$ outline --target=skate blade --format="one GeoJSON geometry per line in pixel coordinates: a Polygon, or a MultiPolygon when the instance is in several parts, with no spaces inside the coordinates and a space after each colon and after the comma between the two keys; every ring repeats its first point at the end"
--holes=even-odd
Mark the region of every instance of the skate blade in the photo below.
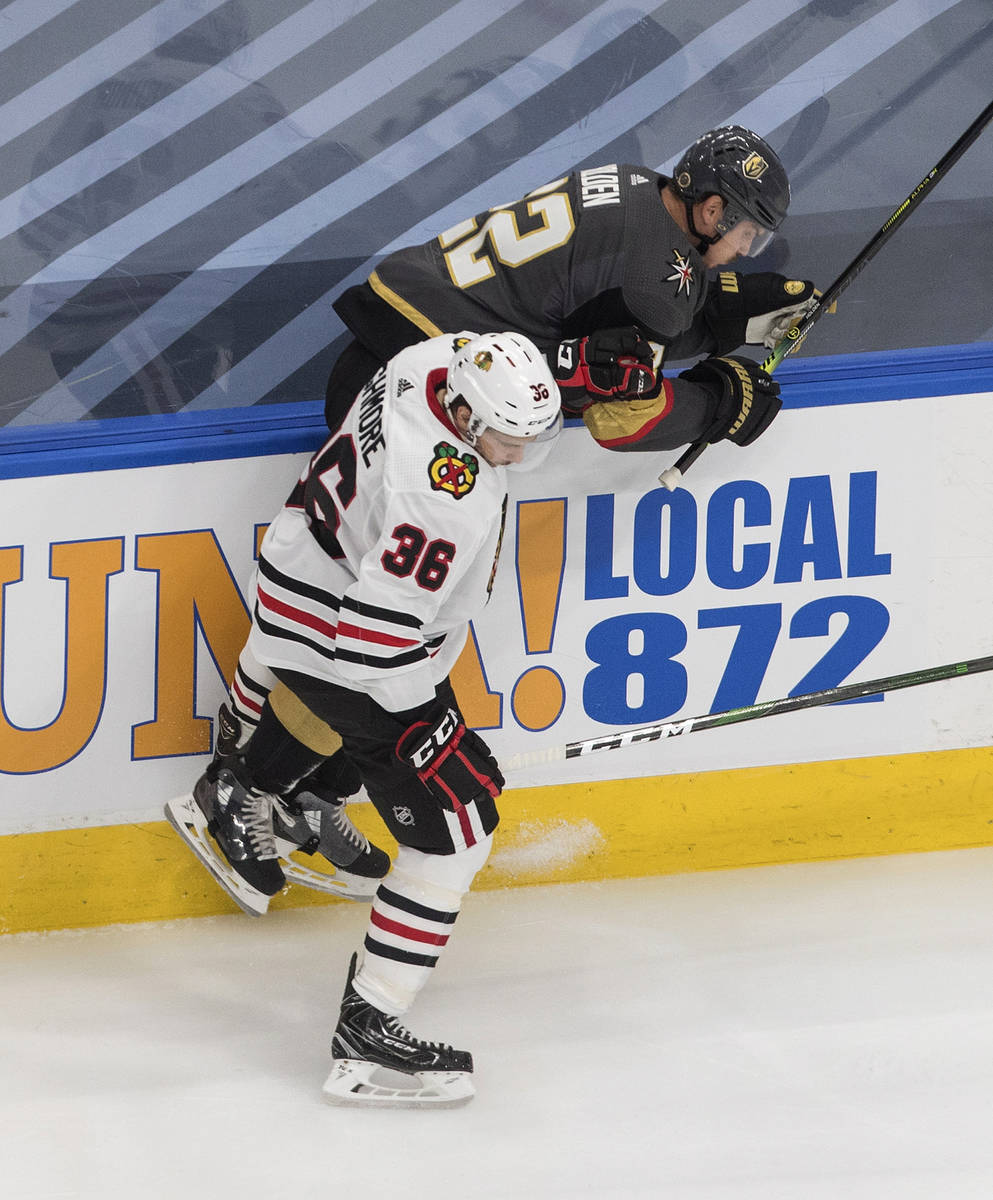
{"type": "Polygon", "coordinates": [[[281,867],[287,880],[343,899],[368,902],[372,900],[382,880],[355,875],[329,864],[334,871],[334,875],[306,866],[291,856],[298,849],[295,844],[276,836],[275,841],[281,867]]]}
{"type": "Polygon", "coordinates": [[[255,917],[263,916],[268,909],[269,897],[253,888],[234,871],[223,857],[216,852],[207,830],[205,817],[191,794],[165,802],[164,812],[168,821],[213,877],[215,881],[246,914],[255,917]]]}
{"type": "Polygon", "coordinates": [[[476,1094],[470,1074],[463,1072],[421,1072],[409,1074],[388,1070],[364,1060],[336,1059],[322,1090],[323,1099],[329,1103],[339,1105],[402,1108],[416,1107],[431,1108],[449,1108],[464,1105],[476,1094]]]}

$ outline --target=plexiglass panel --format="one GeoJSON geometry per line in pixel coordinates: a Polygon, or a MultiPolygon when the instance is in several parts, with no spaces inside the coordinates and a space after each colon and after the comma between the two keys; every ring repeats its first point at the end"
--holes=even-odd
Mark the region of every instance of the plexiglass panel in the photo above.
{"type": "MultiPolygon", "coordinates": [[[[989,102],[993,40],[990,0],[671,0],[657,5],[587,0],[279,0],[15,0],[0,8],[0,285],[0,424],[13,426],[317,400],[344,332],[330,305],[344,286],[363,280],[385,250],[433,236],[464,217],[515,198],[573,168],[621,160],[666,170],[696,135],[718,124],[743,123],[771,140],[791,173],[794,201],[781,236],[749,266],[831,282],[989,102]]],[[[988,341],[993,335],[990,303],[993,131],[987,131],[847,292],[836,315],[818,324],[800,354],[831,355],[988,341]]]]}

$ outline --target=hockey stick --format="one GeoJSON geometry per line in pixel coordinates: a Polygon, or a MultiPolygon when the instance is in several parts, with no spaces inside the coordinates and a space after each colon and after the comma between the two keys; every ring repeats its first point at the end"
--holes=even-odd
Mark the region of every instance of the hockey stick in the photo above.
{"type": "Polygon", "coordinates": [[[520,753],[500,764],[504,772],[576,758],[601,751],[612,750],[776,715],[840,702],[993,670],[993,655],[854,684],[848,684],[775,700],[761,702],[717,713],[671,721],[608,734],[555,747],[520,753]]]}
{"type": "MultiPolygon", "coordinates": [[[[930,189],[943,178],[993,118],[993,102],[991,102],[890,216],[868,243],[816,301],[807,314],[782,337],[762,365],[763,370],[771,374],[787,356],[795,352],[824,312],[829,309],[928,194],[930,189]]],[[[706,449],[708,442],[698,441],[689,446],[673,466],[662,472],[658,479],[670,492],[678,486],[684,474],[706,449]]]]}

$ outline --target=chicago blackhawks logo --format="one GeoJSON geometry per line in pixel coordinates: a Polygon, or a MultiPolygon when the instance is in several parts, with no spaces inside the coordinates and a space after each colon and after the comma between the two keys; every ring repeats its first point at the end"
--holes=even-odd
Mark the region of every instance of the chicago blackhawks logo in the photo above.
{"type": "Polygon", "coordinates": [[[666,277],[667,281],[677,283],[676,292],[677,296],[684,292],[688,298],[690,294],[690,288],[693,281],[693,268],[688,259],[677,250],[673,248],[674,261],[667,265],[673,268],[673,273],[666,277]]]}
{"type": "Polygon", "coordinates": [[[492,355],[489,350],[483,350],[476,353],[473,361],[478,368],[483,371],[490,371],[493,362],[492,355]]]}
{"type": "Polygon", "coordinates": [[[428,470],[432,489],[446,492],[456,499],[460,499],[472,490],[479,470],[478,458],[469,454],[461,456],[456,447],[446,442],[439,442],[434,449],[434,458],[429,465],[428,470]]]}

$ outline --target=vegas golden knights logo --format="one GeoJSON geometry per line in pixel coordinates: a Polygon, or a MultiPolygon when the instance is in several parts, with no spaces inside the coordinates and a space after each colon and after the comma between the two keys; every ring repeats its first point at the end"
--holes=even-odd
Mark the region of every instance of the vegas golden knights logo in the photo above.
{"type": "Polygon", "coordinates": [[[768,168],[768,163],[761,155],[756,152],[752,152],[744,161],[742,165],[743,173],[747,179],[755,180],[759,180],[768,168]]]}
{"type": "Polygon", "coordinates": [[[461,456],[455,446],[445,442],[439,442],[434,449],[435,456],[429,465],[428,470],[432,489],[448,493],[456,499],[460,499],[472,491],[479,469],[478,458],[469,454],[461,456]]]}

